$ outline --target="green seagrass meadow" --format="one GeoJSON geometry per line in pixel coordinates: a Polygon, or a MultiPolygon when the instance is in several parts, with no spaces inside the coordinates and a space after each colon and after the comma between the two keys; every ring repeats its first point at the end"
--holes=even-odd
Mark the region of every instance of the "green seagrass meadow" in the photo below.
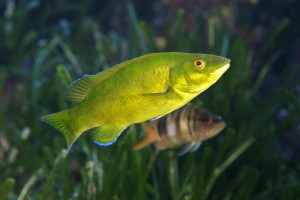
{"type": "Polygon", "coordinates": [[[18,1],[8,0],[1,1],[0,36],[0,158],[0,200],[46,199],[65,200],[69,199],[88,200],[104,199],[125,200],[161,199],[184,200],[275,200],[298,199],[300,195],[300,61],[299,16],[299,2],[290,0],[286,1],[214,1],[202,0],[184,1],[180,0],[168,1],[117,1],[23,0],[18,1]],[[124,61],[146,54],[156,52],[176,52],[205,53],[223,56],[231,59],[231,65],[227,72],[211,87],[191,101],[195,104],[221,116],[228,125],[221,133],[203,143],[197,151],[177,157],[178,149],[159,151],[152,145],[135,152],[133,147],[145,134],[141,124],[130,125],[112,146],[97,146],[88,134],[83,134],[73,145],[68,154],[64,135],[46,124],[40,121],[41,116],[67,109],[76,105],[65,98],[65,90],[70,83],[86,74],[94,74],[124,61]]]}

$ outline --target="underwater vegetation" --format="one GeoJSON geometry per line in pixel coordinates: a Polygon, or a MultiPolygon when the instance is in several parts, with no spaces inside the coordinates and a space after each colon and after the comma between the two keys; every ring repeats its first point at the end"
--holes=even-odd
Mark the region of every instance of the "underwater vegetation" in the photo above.
{"type": "Polygon", "coordinates": [[[0,199],[179,199],[249,199],[253,200],[268,199],[297,199],[300,195],[300,156],[299,117],[300,113],[299,84],[299,26],[294,25],[299,15],[297,9],[300,5],[295,1],[245,1],[236,2],[188,1],[177,0],[171,1],[119,1],[84,1],[80,2],[64,1],[8,0],[0,2],[0,9],[4,11],[0,23],[1,27],[0,54],[0,176],[0,199]],[[171,52],[206,53],[226,57],[231,60],[230,68],[219,81],[191,102],[221,116],[226,123],[226,128],[218,135],[204,142],[197,151],[178,157],[176,150],[170,149],[158,152],[153,144],[136,152],[131,148],[146,135],[141,124],[130,125],[114,144],[107,147],[97,146],[88,135],[82,135],[67,154],[65,138],[63,134],[41,122],[39,118],[45,115],[74,107],[74,103],[66,100],[65,92],[68,85],[85,74],[95,74],[114,65],[139,56],[157,52],[171,52]]]}

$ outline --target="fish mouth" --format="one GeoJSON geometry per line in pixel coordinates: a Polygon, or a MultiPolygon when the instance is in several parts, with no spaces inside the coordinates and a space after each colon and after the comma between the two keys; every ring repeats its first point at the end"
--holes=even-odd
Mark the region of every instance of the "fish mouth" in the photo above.
{"type": "Polygon", "coordinates": [[[229,63],[225,65],[219,69],[214,72],[211,72],[211,74],[222,74],[226,71],[228,71],[226,70],[230,67],[230,63],[229,63]]]}
{"type": "Polygon", "coordinates": [[[226,123],[223,121],[220,122],[216,124],[216,128],[219,132],[223,130],[226,126],[226,123]]]}
{"type": "Polygon", "coordinates": [[[218,134],[226,127],[226,123],[222,121],[223,122],[221,122],[214,124],[215,125],[211,128],[213,129],[211,130],[209,135],[211,136],[209,137],[212,137],[218,134]]]}

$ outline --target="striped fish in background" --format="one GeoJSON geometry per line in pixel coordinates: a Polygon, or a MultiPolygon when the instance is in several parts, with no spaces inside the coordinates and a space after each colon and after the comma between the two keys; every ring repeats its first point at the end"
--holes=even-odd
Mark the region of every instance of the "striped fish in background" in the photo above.
{"type": "Polygon", "coordinates": [[[183,155],[188,152],[193,152],[197,150],[203,141],[216,135],[225,128],[226,124],[220,116],[211,113],[205,109],[199,108],[191,103],[163,117],[153,121],[143,127],[145,128],[146,134],[145,138],[143,139],[134,146],[134,149],[137,150],[154,143],[157,148],[161,150],[168,148],[173,148],[183,146],[185,146],[178,155],[183,155]]]}

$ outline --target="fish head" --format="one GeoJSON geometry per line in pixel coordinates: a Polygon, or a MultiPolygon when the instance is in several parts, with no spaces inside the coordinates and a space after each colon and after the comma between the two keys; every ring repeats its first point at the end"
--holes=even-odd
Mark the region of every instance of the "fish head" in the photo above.
{"type": "Polygon", "coordinates": [[[173,84],[180,90],[184,92],[197,93],[201,93],[217,81],[227,70],[230,66],[230,60],[224,57],[206,54],[189,54],[189,58],[185,59],[185,61],[181,63],[180,75],[178,71],[177,78],[177,84],[173,84]]]}
{"type": "Polygon", "coordinates": [[[208,111],[204,109],[201,109],[199,113],[199,110],[198,113],[196,117],[194,122],[195,124],[195,128],[194,133],[197,139],[198,140],[202,141],[207,139],[213,137],[222,131],[226,126],[226,124],[220,116],[213,114],[208,111]]]}

